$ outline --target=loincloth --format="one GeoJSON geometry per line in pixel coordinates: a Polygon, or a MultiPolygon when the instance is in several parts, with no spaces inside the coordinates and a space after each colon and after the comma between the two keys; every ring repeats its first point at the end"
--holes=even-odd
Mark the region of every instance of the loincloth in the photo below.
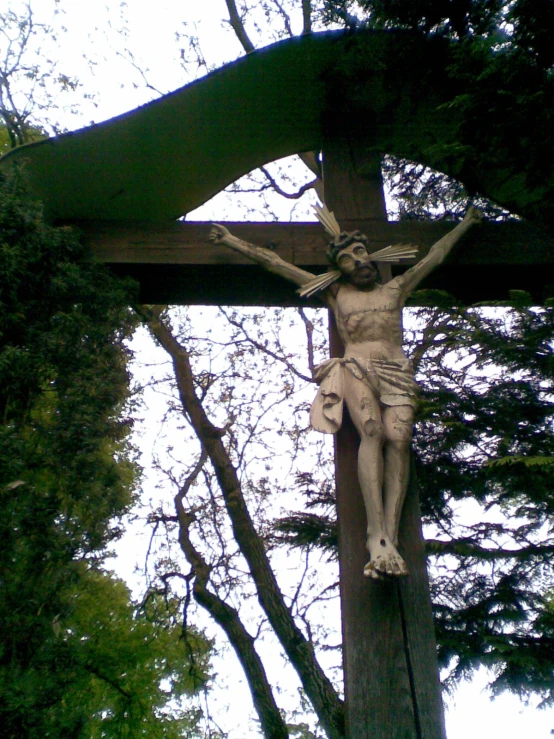
{"type": "Polygon", "coordinates": [[[382,406],[393,406],[408,405],[414,408],[417,402],[418,387],[413,377],[413,370],[409,359],[399,361],[350,357],[330,359],[317,366],[314,371],[314,379],[320,386],[311,408],[310,419],[313,428],[323,433],[336,433],[340,428],[342,421],[344,398],[344,372],[348,371],[358,380],[368,387],[382,406]]]}

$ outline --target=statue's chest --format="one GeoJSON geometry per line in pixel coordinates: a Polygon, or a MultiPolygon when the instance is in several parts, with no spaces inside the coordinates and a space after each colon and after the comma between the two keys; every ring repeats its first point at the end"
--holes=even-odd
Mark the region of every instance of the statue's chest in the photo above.
{"type": "Polygon", "coordinates": [[[339,318],[343,320],[347,320],[357,314],[398,314],[401,309],[399,297],[397,291],[386,289],[378,285],[375,289],[367,292],[355,289],[349,286],[342,286],[339,291],[336,297],[337,310],[339,318]]]}
{"type": "Polygon", "coordinates": [[[343,286],[339,291],[336,298],[337,303],[337,323],[344,340],[360,341],[389,339],[397,341],[401,333],[401,306],[396,291],[388,290],[378,286],[373,290],[366,292],[353,289],[348,286],[343,286]]]}

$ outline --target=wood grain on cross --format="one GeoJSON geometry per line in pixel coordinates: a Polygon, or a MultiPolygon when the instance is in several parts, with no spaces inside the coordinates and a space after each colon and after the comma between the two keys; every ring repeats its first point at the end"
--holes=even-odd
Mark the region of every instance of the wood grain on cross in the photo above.
{"type": "MultiPolygon", "coordinates": [[[[413,472],[400,528],[400,551],[410,570],[410,577],[381,582],[366,579],[361,576],[365,562],[366,517],[357,472],[358,435],[346,411],[343,424],[336,438],[336,472],[346,717],[347,738],[355,739],[444,739],[445,732],[436,653],[436,647],[422,535],[417,486],[413,472]]],[[[348,221],[366,218],[379,222],[387,220],[379,157],[368,163],[347,141],[335,139],[324,148],[324,186],[326,203],[334,212],[342,227],[348,229],[348,221]]],[[[333,320],[331,320],[330,343],[332,356],[343,356],[343,348],[333,320]]],[[[391,278],[389,265],[382,265],[381,279],[385,282],[391,278]]]]}

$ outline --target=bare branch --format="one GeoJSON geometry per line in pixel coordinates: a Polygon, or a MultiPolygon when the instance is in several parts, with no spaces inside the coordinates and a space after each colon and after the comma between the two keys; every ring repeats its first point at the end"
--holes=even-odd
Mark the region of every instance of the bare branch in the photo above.
{"type": "MultiPolygon", "coordinates": [[[[210,567],[200,553],[194,546],[189,535],[190,526],[194,520],[194,514],[185,510],[183,502],[187,494],[203,467],[208,457],[207,451],[203,448],[200,458],[174,499],[179,523],[179,542],[182,550],[191,566],[195,577],[193,591],[195,599],[212,617],[225,632],[242,665],[249,684],[264,736],[268,739],[288,739],[288,730],[273,696],[272,690],[267,678],[263,664],[254,646],[254,640],[244,627],[236,610],[208,589],[210,567]]],[[[171,577],[179,573],[166,573],[165,578],[171,577]]]]}
{"type": "Polygon", "coordinates": [[[307,152],[301,152],[297,154],[302,161],[312,172],[320,180],[322,175],[321,166],[319,160],[317,156],[317,153],[313,151],[307,152]]]}
{"type": "Polygon", "coordinates": [[[304,195],[309,189],[315,188],[318,182],[318,178],[303,185],[294,193],[288,193],[282,189],[266,168],[262,166],[260,169],[268,180],[272,188],[280,195],[288,199],[298,199],[304,195]]]}
{"type": "Polygon", "coordinates": [[[291,611],[297,607],[298,600],[301,593],[304,582],[307,576],[309,571],[310,561],[310,545],[308,545],[305,550],[304,555],[304,565],[302,573],[297,585],[295,592],[291,600],[290,607],[291,611]]]}
{"type": "Polygon", "coordinates": [[[150,83],[147,77],[147,72],[150,70],[142,68],[129,48],[125,48],[123,52],[116,50],[116,55],[130,64],[133,69],[139,74],[143,81],[145,88],[150,90],[159,96],[163,96],[165,93],[150,83]]]}
{"type": "Polygon", "coordinates": [[[208,457],[207,451],[203,447],[201,454],[197,463],[190,474],[186,478],[185,482],[181,487],[175,498],[175,504],[177,508],[182,504],[192,486],[201,472],[208,457]]]}
{"type": "Polygon", "coordinates": [[[313,187],[319,199],[323,204],[324,200],[324,192],[322,174],[321,166],[316,152],[311,151],[309,152],[302,152],[298,153],[299,157],[306,166],[315,174],[317,179],[314,182],[313,187]]]}
{"type": "Polygon", "coordinates": [[[291,37],[294,35],[290,23],[290,17],[288,13],[284,9],[281,3],[277,0],[273,0],[274,5],[276,6],[280,15],[282,16],[287,34],[291,37]]]}
{"type": "Polygon", "coordinates": [[[284,364],[291,373],[295,374],[300,379],[306,382],[313,382],[312,377],[306,375],[297,370],[295,366],[283,355],[278,354],[272,351],[248,335],[243,325],[234,319],[222,308],[219,308],[229,323],[239,329],[242,333],[247,341],[260,351],[263,352],[272,358],[284,364]]]}
{"type": "MultiPolygon", "coordinates": [[[[330,739],[342,739],[344,732],[344,714],[342,702],[317,661],[313,647],[298,628],[285,602],[268,559],[264,542],[256,530],[244,498],[236,470],[222,441],[223,431],[212,424],[195,392],[194,379],[189,354],[177,340],[159,312],[150,310],[147,306],[136,306],[135,310],[147,325],[153,336],[172,359],[179,395],[183,409],[211,462],[220,488],[236,541],[249,566],[260,604],[289,659],[296,671],[319,719],[330,739]]],[[[208,566],[189,545],[188,537],[183,535],[181,545],[187,548],[187,556],[197,571],[197,577],[209,577],[208,566]]],[[[183,532],[187,533],[187,519],[183,519],[183,532]]],[[[202,593],[207,599],[211,596],[205,588],[202,593]]]]}
{"type": "Polygon", "coordinates": [[[305,313],[304,309],[300,306],[297,310],[305,326],[307,345],[308,366],[313,375],[315,367],[313,340],[314,325],[308,318],[305,313]]]}
{"type": "Polygon", "coordinates": [[[251,53],[256,49],[247,34],[242,20],[238,12],[235,0],[225,0],[229,14],[229,22],[243,48],[246,53],[251,53]]]}

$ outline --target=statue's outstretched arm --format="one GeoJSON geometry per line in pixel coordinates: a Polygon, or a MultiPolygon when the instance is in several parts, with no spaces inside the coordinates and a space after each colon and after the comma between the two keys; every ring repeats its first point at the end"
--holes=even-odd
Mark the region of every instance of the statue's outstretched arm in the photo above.
{"type": "Polygon", "coordinates": [[[248,257],[268,271],[276,274],[300,286],[304,285],[313,279],[315,275],[307,271],[303,270],[284,260],[272,251],[266,248],[253,245],[234,236],[223,226],[214,223],[209,238],[214,243],[224,245],[248,257]]]}
{"type": "Polygon", "coordinates": [[[481,214],[474,207],[470,207],[466,213],[464,219],[458,224],[448,233],[432,246],[428,254],[417,264],[395,280],[400,287],[404,296],[407,297],[411,291],[415,289],[420,282],[432,272],[435,268],[441,264],[461,237],[466,233],[473,224],[480,222],[481,214]]]}

